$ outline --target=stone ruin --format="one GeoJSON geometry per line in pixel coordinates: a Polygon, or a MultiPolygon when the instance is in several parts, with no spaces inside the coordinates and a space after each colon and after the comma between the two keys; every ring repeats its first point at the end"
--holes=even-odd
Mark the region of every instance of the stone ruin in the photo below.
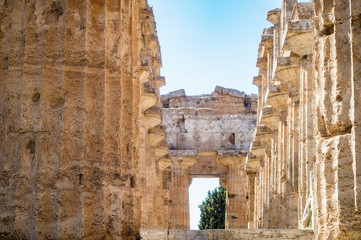
{"type": "Polygon", "coordinates": [[[274,25],[263,31],[257,59],[259,74],[252,82],[259,87],[258,99],[235,90],[218,87],[210,96],[186,96],[183,90],[161,97],[158,90],[166,82],[160,75],[161,55],[153,13],[146,0],[42,0],[0,0],[0,239],[141,239],[319,239],[361,239],[361,176],[359,112],[361,81],[361,1],[315,0],[311,3],[294,0],[282,0],[282,7],[267,12],[267,20],[274,25]],[[216,176],[227,189],[226,230],[184,231],[189,227],[187,190],[193,177],[216,176]]]}
{"type": "Polygon", "coordinates": [[[257,95],[250,96],[236,90],[217,87],[211,95],[193,96],[186,96],[184,90],[176,91],[162,97],[163,108],[162,112],[163,124],[166,128],[166,137],[169,148],[171,182],[170,187],[170,216],[169,229],[189,229],[189,213],[188,188],[193,178],[202,177],[215,177],[220,179],[220,183],[227,189],[226,206],[226,228],[247,228],[248,222],[246,217],[247,213],[247,190],[245,166],[246,158],[253,136],[256,125],[257,95]]]}

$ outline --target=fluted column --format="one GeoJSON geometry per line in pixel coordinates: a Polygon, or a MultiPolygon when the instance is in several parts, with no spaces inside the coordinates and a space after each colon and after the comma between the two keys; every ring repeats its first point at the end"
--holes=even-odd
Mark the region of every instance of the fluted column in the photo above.
{"type": "Polygon", "coordinates": [[[246,173],[244,168],[245,164],[245,156],[241,155],[235,151],[219,151],[218,162],[222,164],[227,167],[228,173],[227,171],[226,190],[227,188],[226,204],[225,229],[244,229],[248,228],[248,220],[247,215],[248,211],[247,204],[247,178],[246,173]]]}
{"type": "Polygon", "coordinates": [[[188,168],[193,165],[197,162],[197,151],[183,151],[170,151],[171,163],[171,169],[170,204],[170,220],[169,227],[172,229],[176,229],[187,230],[190,228],[189,217],[189,194],[188,189],[190,182],[188,174],[188,168]]]}
{"type": "Polygon", "coordinates": [[[248,181],[248,228],[251,229],[255,229],[256,227],[254,220],[255,204],[254,205],[255,197],[255,181],[256,173],[254,172],[249,172],[247,173],[248,181]]]}

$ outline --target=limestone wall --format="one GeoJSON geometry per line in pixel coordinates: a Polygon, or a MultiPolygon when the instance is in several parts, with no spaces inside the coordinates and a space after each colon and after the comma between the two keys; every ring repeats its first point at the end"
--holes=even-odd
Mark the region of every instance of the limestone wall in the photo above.
{"type": "MultiPolygon", "coordinates": [[[[151,107],[159,105],[158,89],[165,80],[159,76],[159,68],[161,64],[159,47],[151,11],[145,0],[116,1],[108,0],[89,0],[85,1],[65,0],[40,0],[18,1],[0,1],[0,70],[0,238],[39,239],[137,239],[141,223],[141,201],[143,173],[139,170],[148,155],[153,159],[154,146],[146,143],[153,133],[164,135],[161,130],[151,130],[156,124],[151,119],[160,119],[160,111],[151,107]]],[[[157,176],[156,183],[162,176],[151,167],[148,174],[157,176]]]]}
{"type": "Polygon", "coordinates": [[[163,123],[165,127],[166,137],[170,150],[171,163],[169,168],[171,173],[170,190],[170,203],[169,208],[170,214],[169,229],[189,229],[189,212],[188,187],[194,177],[216,177],[220,178],[221,183],[227,190],[226,217],[225,225],[227,229],[238,228],[247,228],[247,182],[245,170],[245,158],[251,143],[256,123],[256,95],[250,96],[233,89],[217,87],[211,95],[193,96],[186,96],[184,90],[176,91],[162,97],[163,110],[162,108],[163,123]]]}
{"type": "Polygon", "coordinates": [[[232,89],[228,89],[217,86],[212,95],[196,96],[187,96],[181,91],[174,92],[168,95],[162,96],[162,101],[164,108],[162,109],[163,123],[166,127],[166,134],[170,149],[194,150],[205,151],[217,151],[221,149],[229,149],[248,150],[251,142],[255,121],[256,105],[256,95],[249,96],[232,89]]]}
{"type": "Polygon", "coordinates": [[[359,205],[360,173],[357,143],[359,137],[357,120],[359,97],[358,83],[360,77],[358,52],[360,39],[359,32],[359,19],[361,8],[359,1],[327,1],[317,0],[312,3],[299,2],[292,0],[282,0],[282,9],[275,9],[268,12],[267,18],[274,26],[264,30],[260,44],[258,61],[259,76],[255,77],[253,83],[259,87],[257,127],[246,163],[249,191],[249,228],[296,228],[315,227],[315,239],[359,239],[361,234],[359,205]]]}

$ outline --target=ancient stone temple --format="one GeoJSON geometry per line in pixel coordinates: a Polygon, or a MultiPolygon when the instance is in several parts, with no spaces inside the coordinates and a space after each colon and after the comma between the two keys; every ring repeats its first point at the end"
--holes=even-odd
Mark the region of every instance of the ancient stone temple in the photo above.
{"type": "Polygon", "coordinates": [[[163,123],[166,129],[166,136],[169,147],[170,167],[166,170],[170,171],[170,203],[169,208],[170,212],[169,229],[189,229],[189,215],[188,188],[193,178],[202,177],[216,177],[220,179],[220,183],[227,189],[226,206],[226,220],[225,225],[227,229],[233,228],[247,228],[247,181],[245,169],[245,160],[252,140],[256,122],[257,99],[256,95],[248,95],[233,89],[217,87],[211,95],[193,96],[186,96],[184,90],[176,91],[162,97],[163,107],[162,111],[163,123]]]}
{"type": "Polygon", "coordinates": [[[0,239],[197,239],[361,239],[361,146],[361,122],[361,0],[316,0],[305,2],[282,0],[281,8],[268,11],[267,19],[273,26],[264,29],[259,47],[257,65],[260,73],[252,80],[259,90],[258,95],[248,95],[233,89],[218,87],[210,95],[188,96],[181,90],[160,97],[159,89],[166,82],[160,75],[161,55],[152,8],[143,0],[0,0],[0,239]],[[227,191],[226,230],[189,231],[188,186],[196,177],[218,177],[227,191]]]}

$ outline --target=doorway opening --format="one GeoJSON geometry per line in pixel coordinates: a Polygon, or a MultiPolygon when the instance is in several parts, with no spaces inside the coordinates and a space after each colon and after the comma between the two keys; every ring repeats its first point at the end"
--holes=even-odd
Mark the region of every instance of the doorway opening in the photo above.
{"type": "Polygon", "coordinates": [[[193,178],[192,182],[189,188],[189,206],[190,210],[189,214],[190,218],[190,230],[199,230],[198,225],[200,218],[200,210],[198,206],[205,200],[208,192],[213,190],[219,186],[220,186],[219,182],[219,178],[193,178]]]}

